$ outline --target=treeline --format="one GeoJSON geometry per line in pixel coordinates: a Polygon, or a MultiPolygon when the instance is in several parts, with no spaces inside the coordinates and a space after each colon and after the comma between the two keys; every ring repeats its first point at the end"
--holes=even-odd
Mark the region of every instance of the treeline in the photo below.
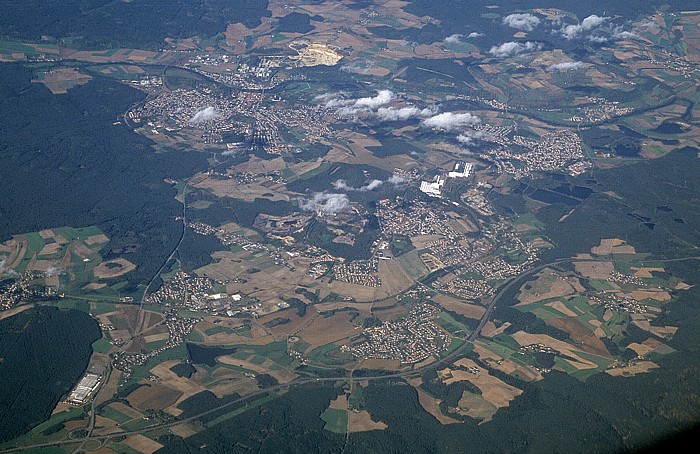
{"type": "Polygon", "coordinates": [[[112,240],[103,252],[108,257],[123,256],[137,265],[137,269],[124,276],[131,282],[128,290],[150,279],[157,271],[179,239],[182,226],[173,218],[181,213],[181,206],[174,198],[176,190],[162,180],[167,177],[180,179],[206,167],[206,156],[199,153],[173,151],[165,153],[156,153],[150,140],[139,135],[124,125],[113,125],[131,105],[143,99],[143,93],[118,82],[99,77],[60,96],[53,95],[44,86],[30,82],[33,75],[31,70],[22,66],[5,64],[0,82],[0,194],[0,241],[8,239],[10,235],[66,225],[78,227],[97,225],[112,240]],[[29,183],[32,190],[23,190],[29,183]]]}
{"type": "Polygon", "coordinates": [[[0,389],[0,441],[6,441],[20,436],[47,419],[60,399],[75,385],[87,367],[92,351],[91,344],[101,337],[99,326],[86,312],[71,310],[60,310],[55,307],[39,306],[0,321],[0,389]]]}

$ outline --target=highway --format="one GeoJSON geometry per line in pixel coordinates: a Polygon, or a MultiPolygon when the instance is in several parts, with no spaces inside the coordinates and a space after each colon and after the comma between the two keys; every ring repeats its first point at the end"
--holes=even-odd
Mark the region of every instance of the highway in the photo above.
{"type": "MultiPolygon", "coordinates": [[[[494,309],[509,289],[518,284],[528,277],[548,267],[569,263],[597,261],[609,261],[609,258],[565,258],[541,264],[519,275],[512,278],[500,288],[488,306],[477,327],[467,338],[464,344],[447,355],[430,364],[418,368],[386,375],[356,377],[343,375],[343,376],[320,378],[299,378],[288,383],[276,385],[253,393],[239,399],[221,405],[187,418],[163,424],[157,424],[142,429],[105,435],[94,435],[73,439],[67,439],[51,442],[6,449],[0,452],[5,453],[19,452],[29,449],[77,444],[81,447],[90,440],[98,441],[102,444],[114,438],[137,434],[144,434],[156,430],[169,428],[184,423],[191,422],[214,413],[260,397],[267,394],[297,386],[313,383],[345,381],[346,382],[373,381],[400,378],[420,374],[427,370],[450,362],[462,354],[466,346],[477,339],[480,331],[488,321],[494,309]]],[[[665,263],[692,260],[700,260],[700,256],[687,257],[674,259],[647,260],[650,262],[665,263]]],[[[91,427],[94,422],[94,407],[91,417],[91,427]]]]}

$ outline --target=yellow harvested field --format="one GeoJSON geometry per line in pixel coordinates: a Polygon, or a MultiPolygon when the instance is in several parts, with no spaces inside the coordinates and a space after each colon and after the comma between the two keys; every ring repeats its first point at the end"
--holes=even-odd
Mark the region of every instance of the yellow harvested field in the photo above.
{"type": "Polygon", "coordinates": [[[657,301],[671,301],[671,295],[667,291],[659,290],[658,291],[652,290],[636,290],[628,294],[637,301],[642,301],[646,299],[653,299],[657,301]]]}
{"type": "Polygon", "coordinates": [[[52,243],[48,244],[45,244],[44,246],[41,250],[37,255],[41,256],[46,255],[53,255],[57,253],[61,250],[61,245],[57,243],[52,243]]]}
{"type": "Polygon", "coordinates": [[[665,270],[664,268],[644,267],[630,267],[630,269],[634,271],[634,276],[642,278],[653,278],[652,272],[664,272],[665,270]]]}
{"type": "MultiPolygon", "coordinates": [[[[521,306],[535,303],[544,300],[554,298],[569,296],[575,294],[576,290],[568,278],[564,278],[551,270],[546,269],[541,272],[536,280],[528,283],[530,287],[528,290],[521,289],[517,299],[521,302],[516,305],[521,306]]],[[[574,277],[570,280],[578,282],[574,277]]]]}
{"type": "Polygon", "coordinates": [[[453,375],[459,372],[465,372],[459,374],[459,381],[468,381],[477,386],[482,391],[482,398],[489,402],[498,408],[507,407],[512,400],[524,391],[510,385],[491,375],[488,371],[484,370],[473,361],[467,358],[463,358],[454,364],[464,367],[474,367],[481,370],[478,374],[462,371],[452,371],[453,375]]]}
{"type": "Polygon", "coordinates": [[[154,334],[146,336],[144,336],[144,341],[147,343],[155,342],[157,341],[166,340],[170,337],[168,332],[163,332],[165,333],[154,334]]]}
{"type": "Polygon", "coordinates": [[[348,403],[347,394],[340,394],[337,398],[331,401],[330,400],[329,408],[343,410],[347,410],[348,408],[348,403]]]}
{"type": "Polygon", "coordinates": [[[380,370],[396,370],[401,369],[401,364],[399,360],[387,359],[372,358],[368,359],[365,359],[360,362],[361,368],[380,370]]]}
{"type": "Polygon", "coordinates": [[[242,396],[252,393],[259,390],[257,383],[254,379],[246,377],[245,378],[231,379],[227,379],[220,382],[208,385],[208,389],[218,397],[220,398],[224,396],[236,393],[242,396]]]}
{"type": "Polygon", "coordinates": [[[29,309],[34,307],[33,303],[29,304],[27,304],[15,307],[11,309],[4,311],[0,311],[0,320],[13,316],[22,312],[29,309]]]}
{"type": "Polygon", "coordinates": [[[648,320],[642,316],[637,316],[640,314],[636,314],[633,317],[633,323],[640,328],[662,338],[667,338],[673,336],[678,329],[678,327],[668,326],[652,326],[648,320]]]}
{"type": "Polygon", "coordinates": [[[619,367],[606,370],[606,373],[613,376],[633,376],[641,373],[645,373],[651,370],[658,368],[659,366],[651,361],[643,361],[641,362],[637,362],[631,365],[623,367],[619,367]]]}
{"type": "Polygon", "coordinates": [[[143,435],[139,434],[135,434],[127,437],[123,442],[125,444],[135,450],[141,453],[146,454],[151,454],[156,451],[162,448],[164,446],[159,443],[143,435]]]}
{"type": "Polygon", "coordinates": [[[573,366],[580,370],[590,369],[594,369],[598,367],[596,364],[581,357],[573,350],[573,346],[567,343],[542,334],[533,334],[523,331],[519,331],[511,335],[519,345],[524,346],[540,343],[544,345],[552,348],[572,358],[575,361],[569,361],[573,366]]]}
{"type": "Polygon", "coordinates": [[[629,245],[626,245],[624,241],[618,238],[613,238],[611,239],[601,239],[599,246],[595,246],[591,248],[591,252],[596,255],[625,254],[636,254],[636,251],[634,247],[629,245]]]}
{"type": "Polygon", "coordinates": [[[637,343],[631,343],[626,347],[636,352],[639,356],[643,356],[650,352],[654,350],[654,348],[648,345],[641,344],[637,343]]]}
{"type": "Polygon", "coordinates": [[[100,435],[110,434],[115,433],[123,432],[123,430],[117,426],[117,422],[99,415],[95,416],[95,434],[100,435]]]}
{"type": "Polygon", "coordinates": [[[313,348],[348,338],[359,333],[355,326],[349,320],[351,316],[348,312],[339,312],[329,317],[317,316],[310,325],[298,334],[304,341],[312,345],[313,348]]]}
{"type": "Polygon", "coordinates": [[[284,369],[273,370],[275,363],[270,360],[266,360],[260,365],[243,360],[238,359],[231,356],[222,356],[217,358],[218,361],[224,364],[236,366],[259,373],[266,373],[272,376],[281,383],[287,383],[296,378],[296,375],[284,369]]]}
{"type": "Polygon", "coordinates": [[[419,387],[422,382],[420,378],[409,380],[409,382],[417,391],[419,402],[423,409],[437,419],[443,425],[459,423],[462,422],[447,416],[442,413],[439,407],[441,401],[429,395],[419,387]]]}
{"type": "Polygon", "coordinates": [[[574,264],[576,271],[586,277],[593,279],[607,279],[614,269],[614,265],[612,261],[604,261],[602,262],[596,261],[574,262],[574,264]]]}
{"type": "Polygon", "coordinates": [[[415,236],[410,238],[411,242],[416,249],[425,249],[433,242],[443,238],[443,235],[431,234],[429,235],[421,235],[415,236]]]}
{"type": "Polygon", "coordinates": [[[546,303],[545,305],[554,309],[569,317],[578,317],[580,314],[575,313],[560,301],[553,301],[555,302],[546,303]]]}
{"type": "Polygon", "coordinates": [[[376,421],[372,420],[371,415],[365,410],[360,411],[350,411],[348,414],[348,432],[353,433],[370,431],[375,430],[383,430],[388,427],[386,424],[380,421],[376,421]]]}
{"type": "MultiPolygon", "coordinates": [[[[159,364],[152,369],[151,372],[162,380],[162,384],[166,386],[174,389],[184,394],[178,398],[177,403],[178,403],[192,395],[205,390],[204,387],[186,378],[177,376],[177,375],[169,369],[180,363],[180,360],[171,360],[159,364]]],[[[135,392],[139,391],[139,387],[135,392]]]]}
{"type": "Polygon", "coordinates": [[[191,424],[183,423],[170,427],[170,432],[182,438],[186,438],[197,433],[197,431],[191,424]]]}
{"type": "Polygon", "coordinates": [[[45,240],[54,237],[54,232],[50,229],[46,229],[38,232],[41,238],[45,240]]]}
{"type": "Polygon", "coordinates": [[[486,309],[482,306],[471,304],[443,294],[438,294],[432,299],[442,307],[446,309],[460,314],[473,319],[480,319],[484,314],[486,309]]]}

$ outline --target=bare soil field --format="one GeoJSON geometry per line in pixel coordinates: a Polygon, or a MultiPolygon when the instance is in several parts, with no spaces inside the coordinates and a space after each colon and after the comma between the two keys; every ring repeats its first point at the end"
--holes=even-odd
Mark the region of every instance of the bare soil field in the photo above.
{"type": "Polygon", "coordinates": [[[525,287],[522,287],[518,296],[519,301],[518,306],[530,304],[547,299],[568,296],[575,294],[576,292],[573,286],[568,279],[561,276],[549,269],[544,269],[535,281],[531,281],[526,284],[530,286],[529,290],[525,290],[525,287]]]}
{"type": "Polygon", "coordinates": [[[123,442],[123,443],[135,450],[141,453],[146,454],[151,454],[156,451],[162,448],[164,446],[159,443],[143,435],[140,434],[130,435],[123,442]]]}
{"type": "Polygon", "coordinates": [[[278,366],[271,360],[266,360],[260,365],[244,360],[237,359],[232,356],[222,356],[216,359],[224,364],[232,365],[240,367],[260,373],[266,373],[272,376],[281,383],[287,383],[296,378],[296,375],[284,369],[274,369],[278,366]]]}
{"type": "Polygon", "coordinates": [[[31,304],[27,304],[15,307],[11,309],[4,311],[0,311],[0,320],[11,317],[20,313],[26,310],[33,308],[35,306],[32,302],[31,304]]]}
{"type": "Polygon", "coordinates": [[[368,359],[364,359],[360,362],[360,366],[365,369],[382,370],[398,370],[402,368],[401,364],[399,360],[387,359],[373,358],[368,359]]]}
{"type": "Polygon", "coordinates": [[[582,351],[589,352],[607,358],[611,358],[609,353],[602,341],[585,325],[575,317],[565,317],[561,318],[546,319],[547,324],[566,331],[576,342],[581,344],[580,347],[582,351]]]}
{"type": "Polygon", "coordinates": [[[162,410],[174,404],[182,396],[182,392],[162,384],[150,383],[150,386],[144,386],[140,387],[130,394],[127,399],[131,405],[140,410],[144,411],[150,409],[162,410]]]}
{"type": "Polygon", "coordinates": [[[443,294],[437,294],[432,300],[437,303],[445,309],[452,311],[473,319],[481,319],[485,312],[485,308],[479,305],[471,304],[443,294]]]}
{"type": "Polygon", "coordinates": [[[596,255],[603,256],[601,255],[620,254],[636,254],[636,251],[633,246],[626,245],[624,241],[618,238],[614,238],[610,239],[601,239],[599,246],[595,246],[591,248],[591,252],[596,255]]]}
{"type": "Polygon", "coordinates": [[[352,433],[376,430],[383,430],[389,427],[386,424],[380,421],[374,421],[371,416],[366,410],[363,410],[358,412],[350,411],[348,415],[348,432],[352,433]]]}
{"type": "Polygon", "coordinates": [[[511,325],[509,321],[504,323],[498,328],[493,322],[489,321],[484,326],[481,331],[481,335],[488,337],[493,337],[501,333],[511,325]]]}
{"type": "Polygon", "coordinates": [[[347,410],[348,408],[348,403],[347,394],[341,394],[335,399],[330,401],[329,408],[343,410],[347,410]]]}
{"type": "Polygon", "coordinates": [[[577,272],[586,277],[593,279],[607,279],[612,271],[614,270],[614,265],[612,261],[599,262],[597,261],[592,261],[590,262],[574,262],[574,265],[577,272]]]}
{"type": "Polygon", "coordinates": [[[657,272],[661,273],[665,271],[665,268],[643,267],[630,267],[630,269],[634,271],[634,276],[641,278],[653,278],[653,272],[657,272]]]}
{"type": "Polygon", "coordinates": [[[567,343],[542,334],[531,334],[523,331],[519,331],[511,335],[521,346],[525,346],[539,343],[552,348],[567,356],[571,357],[573,361],[567,361],[579,370],[590,369],[594,369],[598,367],[596,364],[581,357],[574,349],[575,347],[567,343]]]}
{"type": "Polygon", "coordinates": [[[175,426],[170,427],[170,432],[182,438],[186,438],[199,432],[191,425],[187,423],[183,423],[175,426]]]}
{"type": "Polygon", "coordinates": [[[359,333],[355,326],[349,321],[350,315],[346,312],[340,312],[328,317],[317,316],[312,323],[298,334],[304,341],[310,344],[314,348],[348,338],[359,333]]]}
{"type": "MultiPolygon", "coordinates": [[[[477,375],[465,371],[465,375],[460,373],[460,379],[468,381],[477,386],[482,392],[482,398],[489,402],[498,408],[507,407],[512,400],[523,392],[518,388],[507,384],[492,375],[485,370],[481,370],[477,375]]],[[[466,358],[462,358],[454,364],[464,367],[475,367],[481,369],[474,361],[466,358]]],[[[453,375],[456,372],[464,372],[462,371],[453,371],[453,375]]]]}
{"type": "Polygon", "coordinates": [[[101,263],[94,268],[94,275],[99,278],[104,279],[111,278],[123,275],[137,268],[134,264],[123,258],[116,258],[118,259],[109,260],[101,263]]]}
{"type": "Polygon", "coordinates": [[[628,366],[609,369],[606,370],[606,373],[613,376],[631,376],[636,375],[641,373],[645,373],[651,370],[658,368],[659,366],[651,361],[641,361],[628,366]]]}
{"type": "Polygon", "coordinates": [[[642,301],[646,299],[653,299],[657,301],[663,302],[671,300],[671,295],[667,291],[663,290],[636,290],[628,294],[637,301],[642,301]]]}

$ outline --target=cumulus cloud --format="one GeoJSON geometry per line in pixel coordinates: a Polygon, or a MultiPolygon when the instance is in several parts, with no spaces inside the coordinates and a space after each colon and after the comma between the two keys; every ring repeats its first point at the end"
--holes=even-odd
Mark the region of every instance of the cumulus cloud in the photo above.
{"type": "Polygon", "coordinates": [[[18,274],[14,271],[16,270],[6,268],[6,259],[2,259],[1,261],[0,259],[0,276],[7,275],[13,275],[18,274]]]}
{"type": "Polygon", "coordinates": [[[448,44],[458,44],[462,43],[462,40],[464,36],[461,34],[453,34],[444,39],[444,42],[448,44]]]}
{"type": "Polygon", "coordinates": [[[530,52],[542,49],[542,44],[528,41],[526,42],[507,42],[497,46],[493,46],[489,51],[490,54],[498,58],[504,58],[517,55],[526,52],[530,52]]]}
{"type": "Polygon", "coordinates": [[[511,14],[503,18],[503,24],[516,29],[530,32],[540,24],[540,20],[537,16],[530,14],[519,14],[511,14]]]}
{"type": "Polygon", "coordinates": [[[429,127],[449,131],[466,127],[472,125],[478,124],[482,121],[478,117],[473,115],[470,113],[463,113],[445,112],[430,117],[423,120],[423,125],[429,127]]]}
{"type": "Polygon", "coordinates": [[[401,185],[407,182],[407,179],[399,175],[393,174],[387,181],[387,182],[396,186],[397,186],[401,185]]]}
{"type": "Polygon", "coordinates": [[[565,25],[561,28],[560,33],[563,37],[569,40],[580,37],[584,32],[593,30],[603,24],[609,18],[595,15],[590,15],[578,24],[565,25]]]}
{"type": "Polygon", "coordinates": [[[473,32],[471,32],[468,36],[467,34],[467,38],[471,39],[476,38],[483,37],[484,35],[483,33],[473,32]]]}
{"type": "Polygon", "coordinates": [[[467,129],[461,133],[456,137],[457,141],[464,145],[469,146],[473,144],[476,140],[480,140],[487,139],[491,137],[488,133],[471,129],[467,129]]]}
{"type": "Polygon", "coordinates": [[[354,187],[349,185],[346,180],[341,179],[337,180],[332,183],[333,187],[337,190],[347,191],[364,192],[368,192],[379,188],[383,185],[388,183],[397,186],[406,182],[406,179],[397,175],[394,175],[385,181],[377,179],[372,180],[368,183],[360,187],[354,187]]]}
{"type": "Polygon", "coordinates": [[[377,118],[382,121],[403,121],[417,117],[424,117],[434,115],[438,111],[433,107],[421,109],[412,106],[410,107],[395,108],[393,107],[382,107],[377,110],[376,115],[377,118]]]}
{"type": "Polygon", "coordinates": [[[622,26],[617,26],[613,31],[612,36],[611,36],[613,40],[621,40],[633,38],[636,38],[638,35],[631,31],[624,30],[622,26]]]}
{"type": "Polygon", "coordinates": [[[395,95],[391,90],[379,90],[376,96],[372,97],[366,97],[357,99],[354,103],[353,106],[357,108],[363,108],[374,109],[389,103],[394,99],[395,95]]]}
{"type": "Polygon", "coordinates": [[[577,61],[575,62],[564,62],[550,65],[548,68],[551,72],[556,70],[561,71],[565,71],[581,69],[587,66],[582,62],[577,61]]]}
{"type": "Polygon", "coordinates": [[[314,193],[310,199],[300,199],[299,204],[300,208],[307,211],[320,211],[327,214],[332,214],[340,212],[349,206],[350,202],[346,194],[334,193],[323,192],[314,193]]]}
{"type": "Polygon", "coordinates": [[[340,116],[347,117],[355,117],[358,113],[363,112],[370,113],[375,109],[391,102],[395,97],[394,93],[390,90],[379,90],[375,96],[356,99],[348,99],[346,94],[342,92],[318,96],[314,99],[327,108],[335,108],[340,116]]]}
{"type": "Polygon", "coordinates": [[[189,120],[189,123],[194,124],[201,123],[219,118],[221,117],[219,113],[214,107],[210,106],[196,112],[194,116],[189,120]]]}

